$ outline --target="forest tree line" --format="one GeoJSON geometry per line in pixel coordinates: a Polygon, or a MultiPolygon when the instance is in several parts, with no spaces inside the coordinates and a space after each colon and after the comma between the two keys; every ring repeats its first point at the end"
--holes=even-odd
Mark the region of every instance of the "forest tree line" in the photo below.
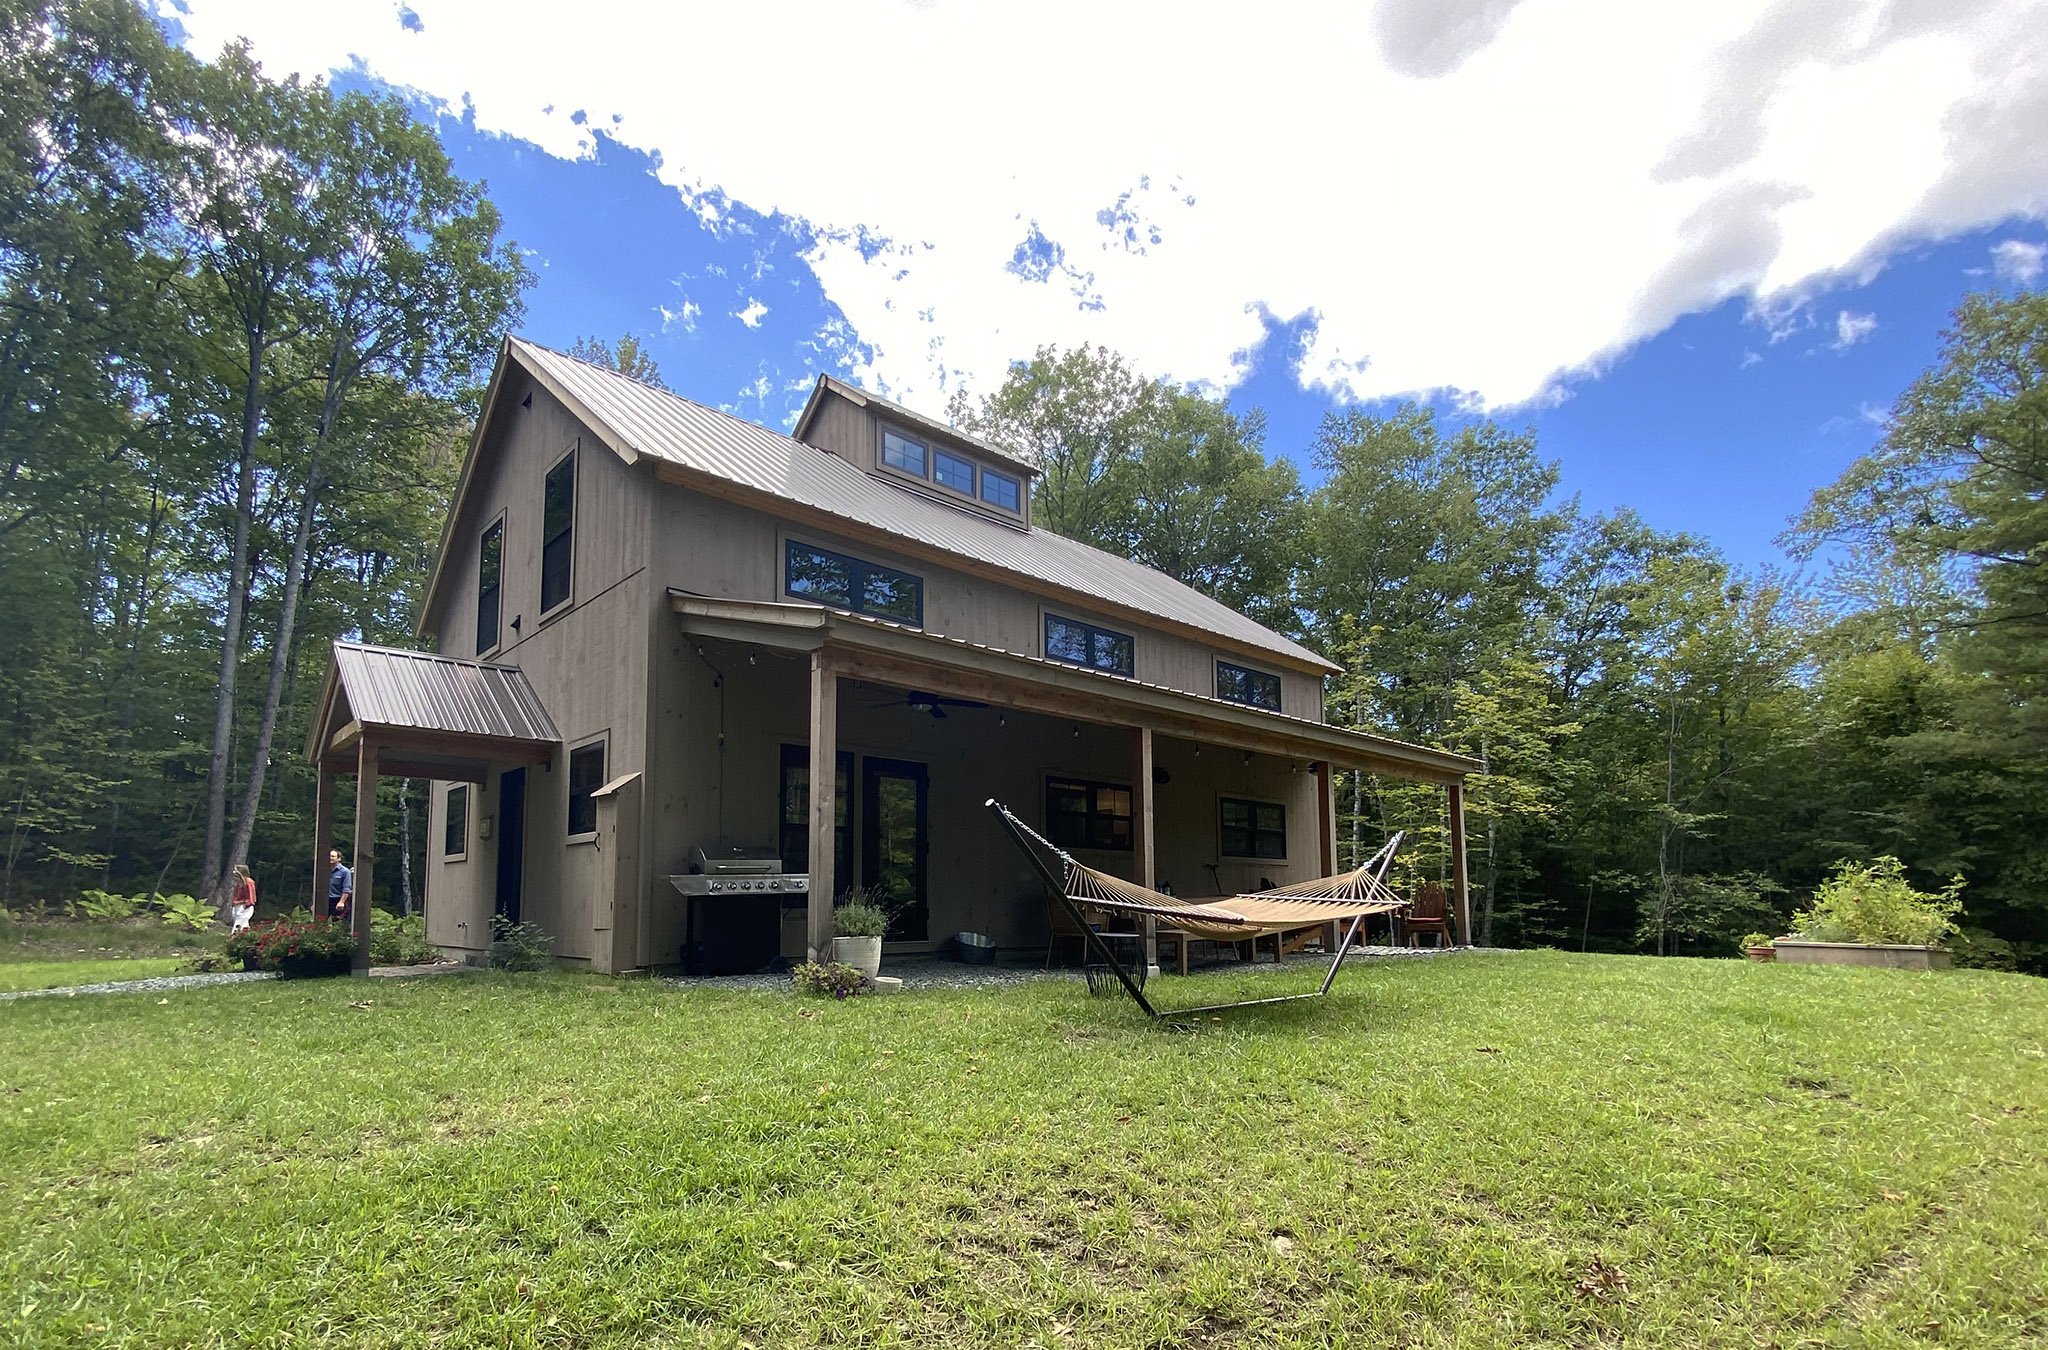
{"type": "MultiPolygon", "coordinates": [[[[1262,416],[1142,374],[1104,350],[1044,351],[950,415],[1038,462],[1037,521],[1176,576],[1332,657],[1330,720],[1483,757],[1490,770],[1468,792],[1475,916],[1481,942],[1725,956],[1749,930],[1774,931],[1837,860],[1893,854],[1930,887],[1962,874],[1970,955],[2040,969],[2048,954],[2048,794],[2043,785],[2048,298],[2024,292],[1970,298],[1958,312],[1937,365],[1901,395],[1879,444],[1787,527],[1788,567],[1745,573],[1700,539],[1579,508],[1529,432],[1413,407],[1331,414],[1311,447],[1268,447],[1262,416]],[[1318,471],[1305,488],[1288,450],[1318,471]]],[[[295,904],[310,883],[313,780],[301,749],[334,637],[414,646],[413,619],[496,339],[517,321],[529,277],[481,186],[456,176],[433,134],[401,102],[267,77],[237,48],[205,63],[178,50],[127,0],[52,0],[0,10],[0,307],[0,866],[7,905],[58,902],[85,889],[219,891],[234,862],[249,861],[266,896],[295,904]]],[[[1408,827],[1411,871],[1443,867],[1440,792],[1349,775],[1340,782],[1340,829],[1354,853],[1408,827]]],[[[386,782],[379,902],[408,904],[424,784],[386,782]]],[[[655,384],[662,376],[631,336],[581,352],[655,384]]]]}

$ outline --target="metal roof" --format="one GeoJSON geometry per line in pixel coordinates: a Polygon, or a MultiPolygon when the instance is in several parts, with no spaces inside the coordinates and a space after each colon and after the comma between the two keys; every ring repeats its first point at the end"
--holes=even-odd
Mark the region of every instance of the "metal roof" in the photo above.
{"type": "Polygon", "coordinates": [[[333,682],[337,681],[351,720],[370,726],[441,732],[533,742],[560,742],[559,732],[524,673],[518,668],[398,649],[336,641],[333,646],[333,682]]]}
{"type": "Polygon", "coordinates": [[[628,460],[644,456],[709,475],[935,549],[974,560],[1124,611],[1136,610],[1316,669],[1339,669],[1324,658],[1185,584],[1138,563],[1043,529],[1022,530],[893,486],[826,450],[516,337],[507,339],[507,352],[562,395],[628,460]]]}

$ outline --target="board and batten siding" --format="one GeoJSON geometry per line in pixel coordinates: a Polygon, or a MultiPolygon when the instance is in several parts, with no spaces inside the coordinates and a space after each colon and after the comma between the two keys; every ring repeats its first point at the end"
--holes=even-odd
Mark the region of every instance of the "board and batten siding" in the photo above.
{"type": "MultiPolygon", "coordinates": [[[[555,935],[555,953],[571,960],[589,959],[602,862],[592,843],[566,843],[569,750],[602,733],[606,741],[606,778],[646,770],[648,676],[653,632],[666,610],[666,593],[654,590],[648,560],[654,480],[645,466],[627,466],[602,440],[523,374],[499,392],[500,410],[449,543],[450,577],[429,627],[444,654],[475,657],[480,534],[496,518],[505,520],[499,646],[485,658],[521,668],[565,738],[556,763],[527,769],[522,917],[539,923],[555,935]],[[545,476],[573,446],[578,450],[570,601],[542,620],[540,607],[542,501],[545,476]]],[[[472,791],[469,853],[461,863],[443,861],[446,784],[436,784],[429,814],[428,891],[429,939],[444,947],[478,952],[488,947],[497,876],[499,785],[496,775],[472,791]],[[479,839],[479,822],[493,820],[493,838],[479,839]]]]}

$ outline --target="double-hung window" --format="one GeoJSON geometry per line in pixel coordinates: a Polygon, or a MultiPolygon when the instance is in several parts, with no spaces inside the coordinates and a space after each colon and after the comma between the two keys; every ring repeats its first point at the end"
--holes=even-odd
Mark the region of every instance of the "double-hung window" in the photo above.
{"type": "Polygon", "coordinates": [[[541,613],[545,615],[568,601],[571,596],[576,455],[573,449],[547,473],[544,486],[541,579],[541,613]]]}
{"type": "Polygon", "coordinates": [[[1281,682],[1277,675],[1244,667],[1230,662],[1218,661],[1216,665],[1216,694],[1218,698],[1276,712],[1281,711],[1281,682]]]}
{"type": "Polygon", "coordinates": [[[1048,659],[1063,661],[1128,676],[1133,673],[1133,639],[1129,636],[1088,623],[1047,613],[1044,620],[1044,651],[1048,659]]]}
{"type": "Polygon", "coordinates": [[[1132,791],[1126,786],[1057,777],[1046,780],[1046,837],[1058,847],[1127,851],[1132,850],[1132,791]]]}
{"type": "Polygon", "coordinates": [[[1220,851],[1223,856],[1262,859],[1283,860],[1287,857],[1285,810],[1280,804],[1222,797],[1220,801],[1220,851]]]}
{"type": "Polygon", "coordinates": [[[481,536],[476,651],[480,656],[493,650],[500,644],[500,607],[503,553],[503,521],[499,520],[488,527],[481,536]]]}
{"type": "Polygon", "coordinates": [[[917,625],[922,625],[922,580],[917,576],[792,540],[786,543],[785,592],[792,597],[917,625]]]}

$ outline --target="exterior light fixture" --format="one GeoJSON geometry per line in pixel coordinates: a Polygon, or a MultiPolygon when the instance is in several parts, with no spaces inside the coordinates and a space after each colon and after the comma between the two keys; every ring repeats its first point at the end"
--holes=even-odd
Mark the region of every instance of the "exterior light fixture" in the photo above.
{"type": "Polygon", "coordinates": [[[757,665],[757,653],[750,651],[748,658],[748,663],[751,667],[757,665]]]}
{"type": "Polygon", "coordinates": [[[1074,724],[1072,728],[1072,735],[1074,738],[1078,738],[1079,734],[1078,724],[1074,724]]]}

